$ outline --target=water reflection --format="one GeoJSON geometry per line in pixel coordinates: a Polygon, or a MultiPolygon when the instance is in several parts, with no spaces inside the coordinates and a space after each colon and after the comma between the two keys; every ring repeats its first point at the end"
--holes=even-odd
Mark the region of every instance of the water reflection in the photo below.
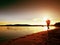
{"type": "MultiPolygon", "coordinates": [[[[37,33],[43,31],[47,31],[47,27],[45,26],[46,27],[36,26],[32,27],[31,25],[31,27],[25,26],[12,26],[14,27],[8,26],[10,27],[6,26],[0,26],[0,37],[4,37],[6,39],[12,39],[17,38],[22,36],[29,35],[35,33],[37,33]]],[[[50,26],[50,29],[54,29],[56,27],[50,26]]]]}

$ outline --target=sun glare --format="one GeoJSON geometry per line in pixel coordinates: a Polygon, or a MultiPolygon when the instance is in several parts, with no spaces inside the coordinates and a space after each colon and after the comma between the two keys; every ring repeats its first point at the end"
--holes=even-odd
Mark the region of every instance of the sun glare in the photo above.
{"type": "Polygon", "coordinates": [[[36,25],[37,24],[46,25],[46,20],[52,20],[53,19],[52,16],[53,15],[52,11],[48,10],[45,10],[41,13],[39,13],[38,18],[34,18],[33,21],[36,25]],[[40,16],[40,17],[39,18],[39,16],[40,16]]]}
{"type": "Polygon", "coordinates": [[[42,19],[38,18],[33,19],[34,24],[41,25],[39,24],[44,25],[46,25],[46,20],[49,20],[47,19],[51,20],[52,19],[47,16],[44,16],[42,19]]]}
{"type": "Polygon", "coordinates": [[[43,21],[45,21],[49,18],[45,17],[44,16],[43,21]]]}

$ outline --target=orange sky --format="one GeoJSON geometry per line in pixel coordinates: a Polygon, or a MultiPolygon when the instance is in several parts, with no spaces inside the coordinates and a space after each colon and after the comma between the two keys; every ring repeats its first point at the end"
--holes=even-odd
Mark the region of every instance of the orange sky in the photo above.
{"type": "Polygon", "coordinates": [[[12,5],[5,6],[4,4],[4,6],[0,11],[1,12],[0,15],[0,24],[17,24],[15,23],[20,24],[37,24],[38,25],[42,24],[43,24],[43,25],[47,23],[45,23],[46,19],[50,19],[51,20],[51,24],[53,24],[57,22],[60,22],[60,5],[59,0],[49,0],[51,1],[45,0],[39,0],[41,1],[35,0],[37,1],[24,1],[20,2],[22,1],[18,1],[14,3],[10,4],[12,5]]]}

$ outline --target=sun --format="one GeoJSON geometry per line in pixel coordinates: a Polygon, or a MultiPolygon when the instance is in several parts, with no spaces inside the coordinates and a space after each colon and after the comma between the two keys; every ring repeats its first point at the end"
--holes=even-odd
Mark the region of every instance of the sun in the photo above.
{"type": "Polygon", "coordinates": [[[46,20],[52,20],[52,19],[51,15],[54,14],[49,11],[45,11],[39,15],[40,17],[32,19],[34,20],[32,21],[36,24],[46,25],[46,20]]]}
{"type": "Polygon", "coordinates": [[[39,19],[41,18],[34,18],[33,21],[34,23],[32,24],[39,25],[46,25],[46,23],[45,23],[47,18],[39,19]]]}
{"type": "Polygon", "coordinates": [[[50,20],[52,19],[47,16],[45,16],[43,17],[41,18],[43,19],[39,18],[34,18],[33,21],[34,23],[32,24],[39,25],[46,25],[46,20],[50,20]]]}
{"type": "Polygon", "coordinates": [[[50,18],[46,16],[46,17],[43,18],[43,24],[47,25],[46,24],[46,21],[49,20],[51,20],[51,18],[50,18]]]}
{"type": "Polygon", "coordinates": [[[43,21],[45,21],[49,18],[45,17],[44,16],[43,21]]]}

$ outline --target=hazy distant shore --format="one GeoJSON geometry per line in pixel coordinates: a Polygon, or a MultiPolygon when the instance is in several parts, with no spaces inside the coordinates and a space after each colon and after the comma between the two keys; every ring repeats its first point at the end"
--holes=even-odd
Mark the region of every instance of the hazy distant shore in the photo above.
{"type": "MultiPolygon", "coordinates": [[[[42,27],[47,25],[0,25],[1,26],[42,26],[42,27]]],[[[53,26],[55,25],[51,25],[49,26],[53,26]]]]}

